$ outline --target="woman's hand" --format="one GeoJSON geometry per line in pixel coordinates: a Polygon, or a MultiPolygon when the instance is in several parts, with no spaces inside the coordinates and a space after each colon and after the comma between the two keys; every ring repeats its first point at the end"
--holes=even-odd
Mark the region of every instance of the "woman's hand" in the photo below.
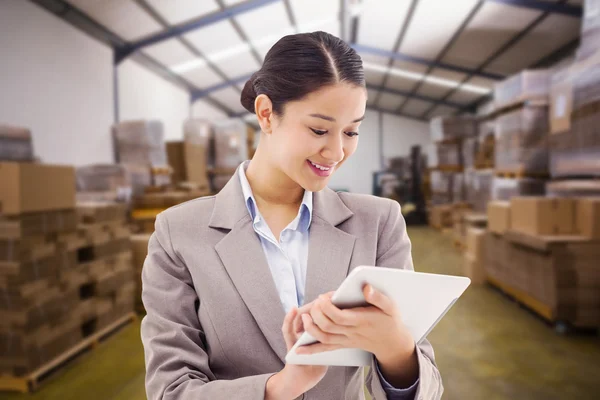
{"type": "MultiPolygon", "coordinates": [[[[320,366],[302,365],[286,364],[283,370],[271,377],[267,382],[265,397],[266,400],[277,399],[295,399],[318,384],[325,375],[328,369],[328,366],[320,366]]],[[[286,316],[283,323],[282,330],[286,344],[288,353],[304,331],[294,329],[294,322],[298,314],[298,309],[294,307],[286,316]]]]}
{"type": "Polygon", "coordinates": [[[378,361],[382,372],[388,381],[396,387],[408,387],[414,383],[418,377],[418,364],[414,339],[401,320],[399,312],[392,300],[367,284],[363,289],[366,300],[371,306],[341,310],[331,303],[331,295],[321,295],[315,302],[311,303],[310,316],[302,315],[304,329],[320,342],[312,345],[302,346],[296,350],[298,354],[310,354],[344,348],[359,348],[374,354],[378,361]]]}

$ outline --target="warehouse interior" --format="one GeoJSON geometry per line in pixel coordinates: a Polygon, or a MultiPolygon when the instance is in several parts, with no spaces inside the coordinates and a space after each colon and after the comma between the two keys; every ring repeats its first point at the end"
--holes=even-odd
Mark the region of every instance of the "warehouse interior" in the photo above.
{"type": "Polygon", "coordinates": [[[362,57],[368,98],[357,151],[330,179],[330,189],[389,198],[400,203],[407,225],[415,271],[469,277],[472,284],[429,335],[444,384],[444,399],[596,399],[600,389],[600,0],[4,0],[0,2],[0,288],[0,399],[145,399],[145,365],[139,325],[145,313],[140,277],[157,215],[178,204],[219,193],[243,161],[252,158],[261,135],[256,116],[244,110],[239,100],[244,83],[260,68],[269,49],[285,35],[323,30],[345,40],[362,57]]]}

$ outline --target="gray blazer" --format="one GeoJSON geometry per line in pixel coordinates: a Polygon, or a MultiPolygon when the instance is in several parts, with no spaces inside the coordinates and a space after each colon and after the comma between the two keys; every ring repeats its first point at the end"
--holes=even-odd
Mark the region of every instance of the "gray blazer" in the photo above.
{"type": "MultiPolygon", "coordinates": [[[[142,297],[147,313],[142,322],[141,335],[145,352],[147,398],[152,399],[209,399],[214,400],[263,399],[266,382],[269,377],[283,368],[286,348],[281,329],[285,314],[263,251],[244,202],[239,178],[237,173],[217,196],[196,199],[169,209],[158,216],[142,274],[143,290],[142,297]]],[[[305,302],[310,302],[320,294],[335,290],[354,267],[361,265],[374,265],[412,270],[411,246],[399,205],[390,200],[370,196],[335,192],[329,189],[314,193],[314,207],[310,233],[305,302]]],[[[345,367],[330,367],[324,379],[304,395],[303,399],[363,399],[363,368],[345,367]]],[[[416,399],[440,399],[443,390],[441,378],[435,363],[433,349],[425,340],[417,349],[420,367],[420,381],[416,399]]],[[[375,399],[386,399],[378,374],[371,368],[366,380],[367,387],[375,399]]]]}

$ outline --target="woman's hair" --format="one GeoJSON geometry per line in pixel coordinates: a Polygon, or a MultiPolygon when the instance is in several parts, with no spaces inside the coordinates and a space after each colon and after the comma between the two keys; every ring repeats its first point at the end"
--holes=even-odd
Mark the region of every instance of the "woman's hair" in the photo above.
{"type": "Polygon", "coordinates": [[[361,87],[365,87],[365,81],[362,60],[355,50],[342,40],[328,33],[318,32],[289,35],[282,38],[270,49],[265,58],[262,68],[251,76],[245,85],[241,95],[241,104],[250,112],[255,113],[255,100],[258,95],[265,94],[272,100],[274,114],[282,115],[284,106],[288,102],[302,99],[303,97],[328,85],[344,82],[361,87]]]}

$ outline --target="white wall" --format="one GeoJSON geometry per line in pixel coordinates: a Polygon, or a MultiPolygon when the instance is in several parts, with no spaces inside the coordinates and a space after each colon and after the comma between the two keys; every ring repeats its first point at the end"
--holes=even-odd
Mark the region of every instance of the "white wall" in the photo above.
{"type": "Polygon", "coordinates": [[[96,162],[113,162],[112,147],[109,128],[113,121],[112,52],[108,47],[84,34],[31,2],[18,0],[1,0],[0,8],[0,123],[27,127],[32,130],[35,154],[44,162],[79,165],[96,162]]]}
{"type": "MultiPolygon", "coordinates": [[[[373,111],[367,111],[366,117],[361,125],[358,148],[354,155],[332,176],[329,187],[335,190],[347,190],[356,193],[372,194],[372,182],[373,172],[381,170],[380,153],[379,117],[380,113],[373,111]]],[[[429,125],[425,122],[384,113],[382,118],[383,126],[383,152],[384,160],[390,157],[403,156],[408,156],[412,145],[418,144],[425,146],[430,143],[429,134],[429,125]]]]}
{"type": "Polygon", "coordinates": [[[431,144],[429,124],[418,120],[398,116],[385,113],[383,115],[383,126],[384,144],[383,149],[384,159],[401,156],[406,156],[410,155],[410,150],[413,145],[421,145],[422,151],[426,151],[426,146],[431,144]]]}
{"type": "Polygon", "coordinates": [[[194,103],[192,109],[192,116],[195,118],[206,119],[211,121],[215,121],[222,120],[227,118],[227,114],[203,100],[199,100],[194,103]]]}
{"type": "Polygon", "coordinates": [[[175,140],[183,138],[183,122],[191,116],[190,107],[190,96],[187,91],[165,80],[134,61],[129,60],[122,63],[118,68],[119,78],[118,76],[120,121],[143,119],[151,119],[163,121],[165,132],[165,140],[175,140]]]}

